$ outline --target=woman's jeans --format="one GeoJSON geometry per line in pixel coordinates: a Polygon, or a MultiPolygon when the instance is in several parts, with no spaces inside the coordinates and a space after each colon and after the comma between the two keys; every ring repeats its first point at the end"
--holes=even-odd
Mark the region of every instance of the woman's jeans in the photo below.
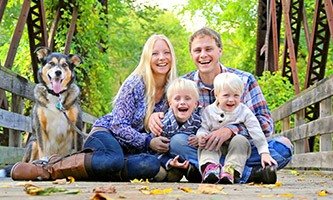
{"type": "Polygon", "coordinates": [[[92,176],[96,177],[97,180],[106,181],[127,181],[135,179],[148,179],[152,178],[159,172],[160,166],[160,162],[154,155],[150,155],[146,153],[136,154],[131,154],[125,155],[122,148],[114,136],[110,132],[104,131],[96,131],[89,136],[86,140],[84,144],[84,149],[92,149],[93,151],[91,162],[91,170],[93,174],[92,176]]]}
{"type": "MultiPolygon", "coordinates": [[[[180,155],[181,158],[188,160],[193,165],[198,168],[197,148],[188,145],[188,135],[184,134],[176,134],[171,138],[170,145],[170,153],[176,155],[180,155]]],[[[281,142],[281,137],[277,137],[268,141],[268,145],[271,156],[276,160],[278,164],[277,169],[281,169],[285,167],[289,162],[291,160],[292,156],[293,147],[289,147],[281,142]]],[[[253,166],[261,166],[261,158],[258,153],[257,149],[253,144],[250,157],[247,161],[242,176],[239,181],[241,183],[246,183],[250,176],[253,166]]],[[[223,165],[225,157],[223,155],[220,160],[220,163],[223,165]]]]}

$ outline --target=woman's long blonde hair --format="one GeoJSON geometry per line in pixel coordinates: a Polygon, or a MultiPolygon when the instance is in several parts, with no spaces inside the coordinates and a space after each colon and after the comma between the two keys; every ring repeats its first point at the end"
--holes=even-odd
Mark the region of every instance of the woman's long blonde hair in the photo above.
{"type": "MultiPolygon", "coordinates": [[[[156,91],[155,86],[155,82],[152,69],[151,68],[150,63],[152,56],[153,48],[156,41],[160,39],[164,40],[167,44],[170,49],[172,61],[171,62],[171,68],[167,75],[166,85],[177,77],[176,59],[175,52],[173,46],[170,41],[165,35],[159,34],[154,34],[148,38],[143,48],[139,63],[133,72],[128,76],[130,77],[134,75],[138,75],[138,76],[142,77],[145,85],[145,100],[147,104],[147,107],[144,120],[144,129],[149,130],[148,126],[149,120],[150,115],[153,113],[156,102],[155,101],[155,97],[156,91]]],[[[119,95],[120,89],[114,100],[114,104],[119,95]]]]}

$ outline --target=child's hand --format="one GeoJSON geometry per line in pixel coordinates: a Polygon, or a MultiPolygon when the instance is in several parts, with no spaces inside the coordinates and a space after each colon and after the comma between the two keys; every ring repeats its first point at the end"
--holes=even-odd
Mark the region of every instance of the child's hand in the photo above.
{"type": "Polygon", "coordinates": [[[178,158],[179,160],[179,155],[178,155],[170,161],[169,165],[172,167],[184,169],[187,169],[189,166],[189,161],[187,160],[182,163],[180,162],[179,162],[178,158]]]}
{"type": "Polygon", "coordinates": [[[198,144],[199,148],[204,148],[206,145],[207,140],[206,136],[198,136],[198,144]]]}
{"type": "Polygon", "coordinates": [[[188,138],[188,143],[189,145],[194,147],[198,147],[198,137],[195,135],[190,135],[188,138]]]}
{"type": "Polygon", "coordinates": [[[264,169],[266,165],[266,164],[271,165],[277,165],[277,162],[273,159],[269,153],[262,153],[261,156],[261,164],[264,169]]]}

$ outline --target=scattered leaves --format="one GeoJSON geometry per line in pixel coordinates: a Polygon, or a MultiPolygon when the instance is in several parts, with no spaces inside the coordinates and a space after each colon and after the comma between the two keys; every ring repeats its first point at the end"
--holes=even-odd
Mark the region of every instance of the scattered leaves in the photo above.
{"type": "Polygon", "coordinates": [[[61,179],[57,179],[52,182],[53,184],[57,184],[61,185],[74,183],[75,181],[75,179],[71,176],[69,176],[69,177],[61,179]]]}

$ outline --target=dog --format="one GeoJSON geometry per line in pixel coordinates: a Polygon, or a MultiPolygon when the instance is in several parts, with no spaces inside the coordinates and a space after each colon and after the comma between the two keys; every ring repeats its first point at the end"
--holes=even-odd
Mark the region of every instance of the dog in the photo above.
{"type": "Polygon", "coordinates": [[[79,103],[80,89],[75,83],[75,79],[74,68],[82,62],[80,56],[73,54],[66,55],[61,53],[51,52],[47,47],[40,47],[34,50],[41,65],[38,72],[38,79],[39,83],[35,85],[34,92],[35,103],[32,112],[32,124],[33,132],[29,137],[26,148],[25,154],[22,160],[25,162],[31,162],[35,160],[43,160],[47,161],[51,155],[56,154],[60,156],[64,156],[72,153],[73,149],[77,146],[76,150],[80,150],[83,142],[82,136],[78,135],[76,130],[82,130],[82,112],[79,103]]]}

